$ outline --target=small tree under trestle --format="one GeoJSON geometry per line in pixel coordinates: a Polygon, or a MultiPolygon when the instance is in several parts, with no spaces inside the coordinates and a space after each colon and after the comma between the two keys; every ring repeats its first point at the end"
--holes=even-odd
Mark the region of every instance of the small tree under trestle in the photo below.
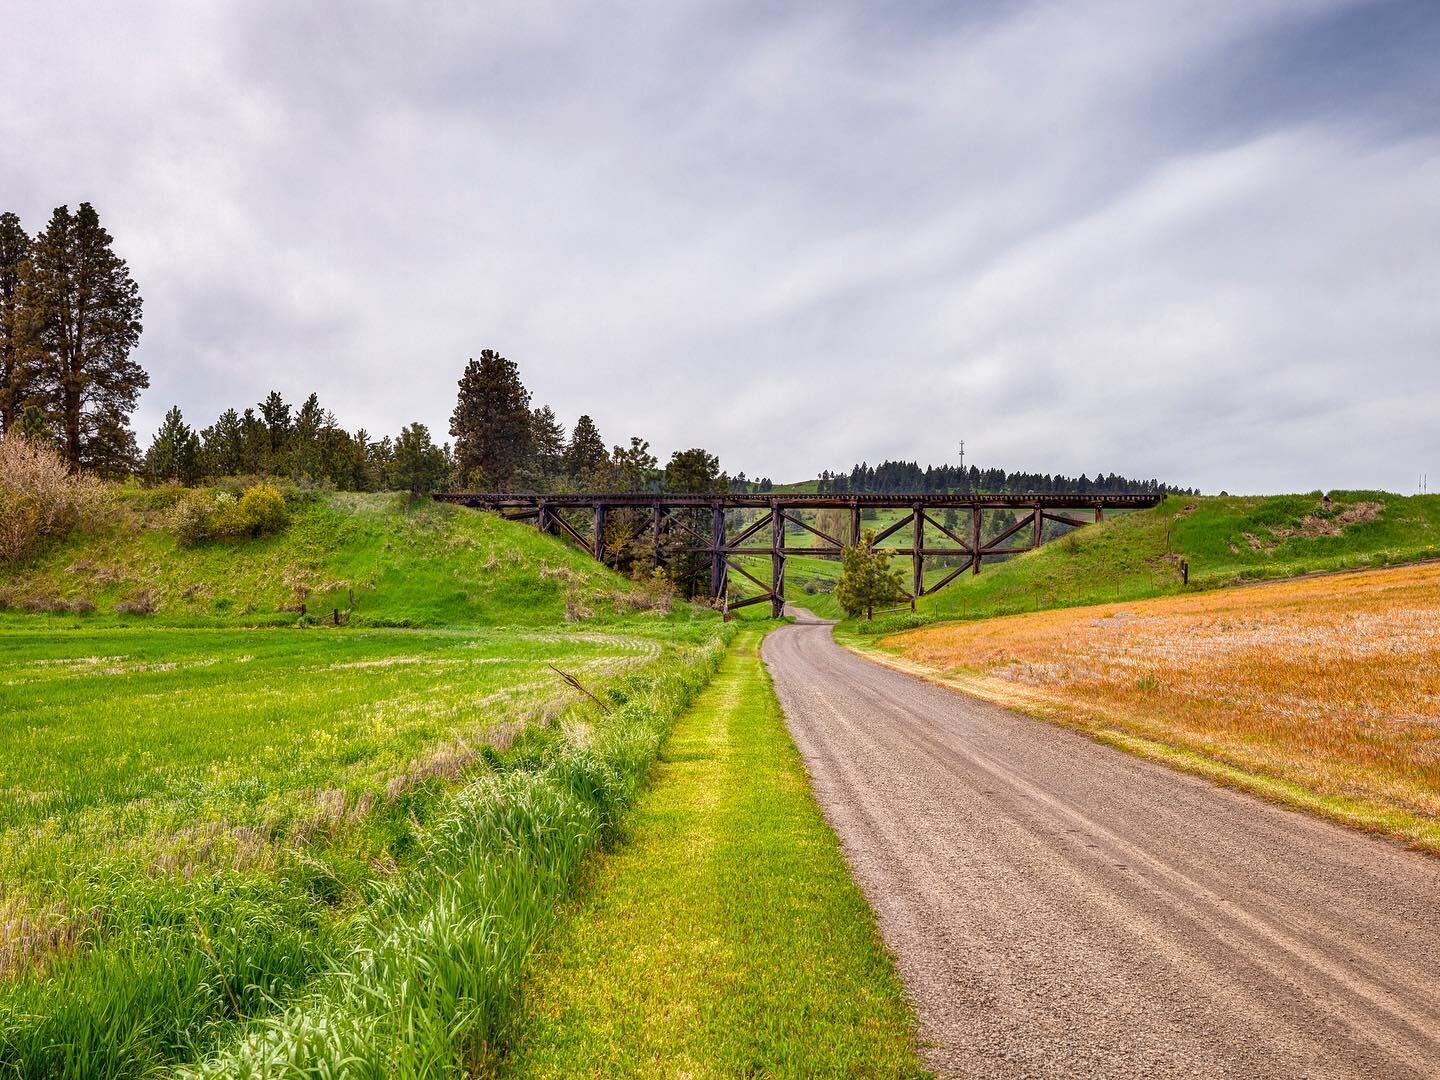
{"type": "Polygon", "coordinates": [[[891,565],[891,557],[874,548],[874,530],[865,530],[859,545],[843,547],[842,552],[842,575],[835,591],[836,599],[849,616],[854,616],[864,612],[867,618],[873,620],[875,605],[900,601],[908,595],[903,588],[903,569],[891,565]]]}

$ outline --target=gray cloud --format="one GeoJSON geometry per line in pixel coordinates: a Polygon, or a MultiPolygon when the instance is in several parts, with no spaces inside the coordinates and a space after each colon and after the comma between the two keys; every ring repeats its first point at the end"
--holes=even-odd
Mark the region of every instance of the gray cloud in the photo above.
{"type": "Polygon", "coordinates": [[[662,451],[703,443],[732,469],[793,479],[865,458],[952,459],[959,437],[982,462],[1068,472],[1113,470],[1238,491],[1361,485],[1411,490],[1421,470],[1440,478],[1433,418],[1440,406],[1440,82],[1433,63],[1440,13],[1428,2],[1058,3],[911,6],[882,16],[869,5],[542,4],[261,3],[69,5],[18,0],[4,16],[17,60],[0,105],[0,200],[36,228],[57,202],[95,201],[148,299],[141,359],[153,376],[136,425],[146,434],[173,401],[200,423],[275,386],[294,398],[314,389],[348,424],[386,432],[416,418],[443,432],[464,358],[492,345],[518,361],[536,394],[568,420],[589,410],[612,442],[642,432],[662,451]]]}

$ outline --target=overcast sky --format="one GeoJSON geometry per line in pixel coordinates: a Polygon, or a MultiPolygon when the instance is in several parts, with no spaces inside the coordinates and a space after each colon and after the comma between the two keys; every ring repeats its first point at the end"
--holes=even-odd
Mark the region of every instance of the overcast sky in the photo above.
{"type": "Polygon", "coordinates": [[[135,420],[143,446],[171,403],[200,425],[275,388],[298,400],[313,389],[346,426],[387,434],[418,418],[443,437],[464,360],[490,346],[517,361],[530,388],[567,423],[589,411],[610,443],[641,433],[662,456],[697,443],[718,452],[728,470],[789,480],[882,457],[954,462],[961,437],[970,463],[1070,473],[1114,471],[1231,492],[1374,486],[1413,492],[1423,471],[1440,484],[1440,1],[1250,0],[1015,3],[616,4],[343,2],[119,3],[6,0],[0,126],[0,202],[35,232],[55,205],[94,202],[147,302],[140,360],[153,378],[135,420]]]}

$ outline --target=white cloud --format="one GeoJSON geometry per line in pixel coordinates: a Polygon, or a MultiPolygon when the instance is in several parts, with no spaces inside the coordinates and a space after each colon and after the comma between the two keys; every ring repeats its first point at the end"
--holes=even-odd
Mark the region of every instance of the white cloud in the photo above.
{"type": "Polygon", "coordinates": [[[1352,111],[1250,108],[1222,129],[1186,106],[1186,80],[1232,78],[1238,49],[1297,51],[1343,3],[1004,5],[952,22],[828,6],[811,13],[698,5],[432,5],[421,19],[409,5],[157,5],[148,9],[21,4],[12,19],[22,60],[0,114],[0,193],[36,229],[52,203],[95,201],[148,299],[142,359],[154,377],[136,424],[147,433],[173,400],[198,422],[277,386],[295,398],[313,389],[349,424],[387,432],[417,417],[443,432],[464,357],[493,345],[518,361],[537,395],[567,419],[588,410],[612,442],[641,432],[662,451],[703,443],[734,470],[792,478],[866,458],[949,459],[960,436],[981,461],[1047,470],[1114,470],[1233,490],[1376,484],[1407,488],[1437,443],[1420,417],[1439,406],[1440,140],[1432,123],[1400,132],[1357,92],[1352,111]],[[41,44],[84,27],[66,68],[46,64],[41,44]]]}

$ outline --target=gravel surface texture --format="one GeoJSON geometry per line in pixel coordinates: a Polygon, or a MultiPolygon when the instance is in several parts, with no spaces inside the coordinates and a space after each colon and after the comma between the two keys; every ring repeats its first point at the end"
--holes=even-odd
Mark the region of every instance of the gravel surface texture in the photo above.
{"type": "Polygon", "coordinates": [[[806,620],[770,633],[762,651],[817,794],[873,907],[920,1017],[926,1062],[941,1075],[977,1077],[1239,1077],[1249,1078],[1440,1077],[1440,861],[1126,755],[1089,739],[872,663],[834,644],[829,624],[806,620]]]}

